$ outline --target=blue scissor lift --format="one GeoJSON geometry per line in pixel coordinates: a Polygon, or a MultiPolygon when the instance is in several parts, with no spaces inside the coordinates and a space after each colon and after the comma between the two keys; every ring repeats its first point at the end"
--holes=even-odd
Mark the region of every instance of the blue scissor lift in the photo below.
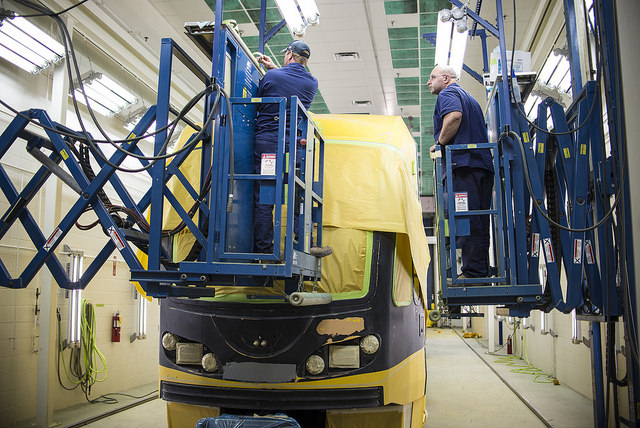
{"type": "MultiPolygon", "coordinates": [[[[598,79],[582,84],[573,1],[565,0],[566,30],[572,76],[573,103],[566,110],[551,98],[544,99],[538,106],[537,119],[531,127],[525,118],[517,73],[509,86],[509,71],[505,66],[488,95],[487,122],[491,139],[489,143],[445,146],[445,160],[435,155],[436,211],[436,228],[438,247],[440,302],[446,306],[481,305],[504,305],[511,316],[528,317],[531,310],[575,312],[578,319],[589,322],[589,345],[592,361],[594,422],[597,427],[607,426],[603,383],[604,379],[600,324],[605,323],[608,331],[607,360],[615,359],[612,337],[616,321],[623,321],[625,336],[627,375],[623,381],[615,380],[609,363],[606,372],[607,385],[627,386],[629,394],[629,426],[639,425],[640,381],[636,349],[637,317],[632,245],[626,245],[631,227],[625,136],[622,122],[620,57],[617,42],[615,8],[610,2],[594,1],[599,62],[598,79]],[[449,179],[444,188],[441,176],[452,177],[451,153],[458,149],[484,149],[492,150],[495,170],[494,195],[491,209],[483,211],[456,210],[452,185],[449,179]],[[455,236],[469,235],[469,218],[478,215],[491,216],[493,275],[487,278],[458,279],[455,236]],[[605,145],[603,123],[604,99],[609,117],[609,142],[605,145]],[[604,98],[599,90],[604,87],[604,98]]],[[[502,1],[496,0],[497,28],[468,9],[467,14],[499,40],[502,64],[508,64],[504,33],[502,1]]],[[[487,73],[486,35],[475,30],[476,23],[469,34],[482,36],[485,67],[487,73]]],[[[465,66],[465,70],[483,84],[481,77],[465,66]]],[[[459,0],[449,0],[456,7],[465,7],[459,0]]],[[[426,34],[425,38],[432,40],[434,35],[426,34]]]]}
{"type": "MultiPolygon", "coordinates": [[[[131,281],[138,281],[148,295],[156,297],[179,296],[194,297],[215,295],[215,286],[271,286],[276,278],[285,281],[285,295],[296,291],[303,280],[319,280],[321,261],[309,254],[311,245],[322,246],[324,139],[300,101],[293,96],[288,107],[286,97],[255,98],[262,70],[233,28],[222,23],[222,2],[218,2],[215,22],[200,25],[207,38],[213,73],[207,72],[171,39],[162,39],[157,103],[148,110],[117,151],[108,160],[96,144],[87,152],[101,168],[94,178],[83,169],[76,152],[89,136],[67,128],[51,120],[45,111],[35,109],[20,113],[0,136],[0,159],[13,144],[23,144],[43,165],[20,193],[0,165],[0,186],[10,206],[0,218],[0,238],[19,220],[38,251],[27,266],[18,276],[12,276],[0,259],[0,287],[25,288],[45,262],[59,286],[68,289],[84,289],[115,249],[119,250],[131,270],[131,281]],[[166,157],[167,124],[180,113],[171,107],[171,74],[176,59],[200,80],[203,90],[204,116],[201,126],[181,117],[195,132],[169,163],[166,157]],[[109,238],[98,255],[78,280],[71,281],[54,251],[83,213],[92,209],[109,238]],[[49,237],[44,236],[27,206],[53,173],[78,194],[78,199],[49,237]],[[275,172],[271,175],[254,174],[253,139],[257,106],[266,103],[278,104],[280,113],[275,172]],[[253,188],[261,181],[260,202],[275,205],[273,254],[253,253],[253,188]],[[172,240],[163,229],[163,215],[166,203],[170,205],[196,241],[187,260],[173,260],[172,240]],[[129,194],[118,169],[127,156],[126,151],[138,155],[141,167],[151,176],[151,188],[136,202],[129,194]],[[139,136],[144,135],[155,120],[157,124],[153,156],[158,159],[147,159],[138,146],[139,136]],[[111,205],[102,198],[107,182],[128,211],[125,220],[113,214],[111,205]],[[171,178],[178,181],[194,201],[190,210],[167,185],[171,178]],[[200,180],[184,176],[180,168],[186,162],[192,162],[197,155],[200,163],[200,180]],[[45,126],[46,138],[27,130],[30,119],[45,126]],[[136,245],[148,254],[146,267],[138,260],[136,245]],[[296,151],[297,138],[307,138],[304,150],[296,151]],[[298,237],[294,233],[294,216],[299,220],[298,237]],[[149,208],[148,223],[144,216],[149,208]]],[[[261,24],[261,48],[284,25],[284,21],[265,35],[265,22],[261,24]]]]}

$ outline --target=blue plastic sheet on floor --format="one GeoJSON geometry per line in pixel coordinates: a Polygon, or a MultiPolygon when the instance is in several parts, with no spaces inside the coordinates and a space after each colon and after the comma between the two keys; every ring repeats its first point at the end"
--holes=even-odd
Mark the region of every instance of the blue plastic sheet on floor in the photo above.
{"type": "Polygon", "coordinates": [[[214,418],[209,417],[200,419],[197,424],[196,428],[301,428],[299,424],[293,419],[283,414],[270,415],[266,416],[237,416],[225,414],[214,418]]]}

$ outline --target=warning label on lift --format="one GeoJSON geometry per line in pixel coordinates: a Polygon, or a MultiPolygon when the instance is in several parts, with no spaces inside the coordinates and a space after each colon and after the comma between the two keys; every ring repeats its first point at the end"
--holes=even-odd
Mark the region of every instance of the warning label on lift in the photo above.
{"type": "Polygon", "coordinates": [[[125,243],[119,235],[116,230],[116,229],[112,226],[108,228],[108,232],[117,249],[120,251],[125,247],[125,243]]]}
{"type": "Polygon", "coordinates": [[[261,166],[260,175],[275,175],[276,171],[276,153],[263,153],[261,159],[261,166]]]}
{"type": "Polygon", "coordinates": [[[581,264],[582,262],[582,240],[580,239],[574,239],[573,261],[574,264],[581,264]]]}
{"type": "Polygon", "coordinates": [[[455,193],[455,209],[457,212],[460,211],[468,211],[468,193],[466,192],[459,192],[455,193]]]}
{"type": "Polygon", "coordinates": [[[540,234],[538,233],[534,233],[533,232],[531,241],[532,245],[531,250],[531,257],[538,258],[539,256],[540,238],[540,234]]]}
{"type": "Polygon", "coordinates": [[[590,240],[585,240],[585,246],[584,244],[585,250],[585,257],[588,264],[594,264],[595,260],[592,245],[590,240]]]}
{"type": "Polygon", "coordinates": [[[546,238],[543,240],[543,244],[547,263],[551,263],[555,262],[552,243],[550,238],[546,238]]]}
{"type": "Polygon", "coordinates": [[[56,228],[51,235],[47,240],[44,245],[43,247],[45,251],[49,251],[57,241],[60,237],[62,234],[62,230],[61,232],[60,228],[56,228]]]}

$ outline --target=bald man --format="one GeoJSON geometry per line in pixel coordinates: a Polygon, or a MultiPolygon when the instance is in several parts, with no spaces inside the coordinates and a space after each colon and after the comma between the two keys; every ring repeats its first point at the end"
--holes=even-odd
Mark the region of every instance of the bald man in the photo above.
{"type": "MultiPolygon", "coordinates": [[[[436,145],[484,143],[488,142],[487,130],[482,110],[478,102],[457,83],[457,75],[454,69],[448,66],[437,66],[432,70],[428,83],[432,94],[438,95],[434,111],[434,137],[436,145]]],[[[451,160],[453,172],[452,182],[454,194],[466,193],[468,210],[473,211],[490,209],[493,185],[493,161],[490,149],[474,149],[470,150],[456,150],[452,152],[451,160]]],[[[470,216],[470,235],[457,237],[456,244],[462,251],[462,278],[489,277],[489,215],[470,216]]],[[[431,147],[432,153],[436,149],[435,145],[431,147]]],[[[446,176],[443,177],[446,186],[446,176]]]]}

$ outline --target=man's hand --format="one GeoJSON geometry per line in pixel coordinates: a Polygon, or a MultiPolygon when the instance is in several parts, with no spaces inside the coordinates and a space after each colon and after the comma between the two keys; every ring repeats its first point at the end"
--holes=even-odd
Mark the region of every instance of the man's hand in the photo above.
{"type": "Polygon", "coordinates": [[[434,144],[436,145],[433,145],[430,147],[430,151],[431,153],[435,153],[436,149],[438,146],[438,144],[434,144]]]}
{"type": "Polygon", "coordinates": [[[277,66],[273,62],[270,57],[266,55],[261,56],[257,58],[258,63],[263,64],[267,70],[269,70],[277,68],[277,66]]]}
{"type": "Polygon", "coordinates": [[[299,144],[302,146],[306,146],[307,142],[308,141],[304,138],[302,138],[299,140],[299,144]]]}

